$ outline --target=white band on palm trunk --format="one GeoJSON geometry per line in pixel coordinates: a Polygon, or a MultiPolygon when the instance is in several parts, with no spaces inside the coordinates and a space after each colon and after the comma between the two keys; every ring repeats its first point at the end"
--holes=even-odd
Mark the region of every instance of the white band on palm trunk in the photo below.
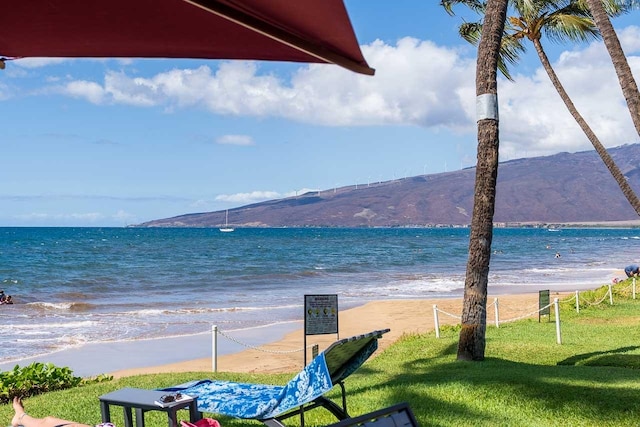
{"type": "Polygon", "coordinates": [[[476,109],[477,121],[488,119],[498,120],[498,109],[497,94],[486,94],[478,95],[476,99],[476,109]]]}

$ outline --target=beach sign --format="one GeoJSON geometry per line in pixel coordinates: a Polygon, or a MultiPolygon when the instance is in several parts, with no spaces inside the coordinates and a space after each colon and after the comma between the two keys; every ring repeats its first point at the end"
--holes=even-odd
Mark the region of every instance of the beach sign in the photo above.
{"type": "Polygon", "coordinates": [[[550,290],[540,290],[539,293],[539,323],[541,315],[545,315],[549,316],[549,322],[550,320],[550,290]]]}
{"type": "Polygon", "coordinates": [[[329,294],[327,295],[304,295],[305,300],[304,304],[305,312],[305,335],[333,334],[338,334],[338,298],[337,294],[329,294]]]}
{"type": "MultiPolygon", "coordinates": [[[[304,364],[306,367],[307,361],[307,335],[338,334],[338,298],[337,294],[325,294],[323,295],[304,295],[304,364]]],[[[313,350],[312,357],[315,358],[318,353],[318,347],[316,344],[313,350]]]]}

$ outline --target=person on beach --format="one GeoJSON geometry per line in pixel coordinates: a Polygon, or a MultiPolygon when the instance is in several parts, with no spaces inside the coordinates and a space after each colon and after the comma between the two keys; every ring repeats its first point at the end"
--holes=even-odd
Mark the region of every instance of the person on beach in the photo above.
{"type": "Polygon", "coordinates": [[[640,275],[640,266],[639,266],[635,264],[632,264],[627,266],[624,270],[628,278],[629,277],[636,277],[640,275]]]}
{"type": "MultiPolygon", "coordinates": [[[[11,426],[16,427],[20,426],[27,427],[60,427],[64,426],[83,427],[93,427],[88,425],[72,421],[57,418],[50,416],[42,418],[36,418],[29,415],[25,412],[24,407],[19,397],[13,397],[13,407],[15,414],[11,421],[11,426]]],[[[96,427],[116,427],[111,423],[102,423],[95,426],[96,427]]]]}

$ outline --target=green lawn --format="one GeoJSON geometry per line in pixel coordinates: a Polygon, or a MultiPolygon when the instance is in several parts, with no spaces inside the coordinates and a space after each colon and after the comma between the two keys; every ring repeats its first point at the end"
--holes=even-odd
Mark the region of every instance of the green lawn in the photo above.
{"type": "MultiPolygon", "coordinates": [[[[346,381],[350,414],[356,415],[408,400],[422,426],[640,426],[640,301],[615,295],[613,307],[607,301],[596,306],[582,307],[578,315],[572,302],[561,303],[562,346],[556,343],[555,322],[527,320],[487,328],[486,360],[482,362],[456,362],[458,328],[444,327],[438,340],[433,333],[417,336],[407,336],[367,363],[346,381]]],[[[26,410],[33,416],[53,415],[89,424],[100,423],[98,396],[123,387],[157,388],[174,385],[194,379],[215,378],[246,382],[285,383],[294,374],[266,375],[196,372],[192,373],[135,376],[29,398],[26,402],[26,410]]],[[[307,413],[306,426],[322,426],[336,421],[321,408],[307,413]]],[[[165,415],[153,412],[146,415],[147,425],[151,427],[166,427],[165,415]]],[[[217,417],[224,426],[261,425],[261,423],[217,417]]],[[[0,416],[8,426],[12,412],[9,404],[0,407],[0,416]]],[[[117,426],[124,426],[121,412],[113,408],[112,415],[117,426]]],[[[583,298],[595,301],[605,292],[601,290],[583,298]]],[[[299,425],[298,417],[290,419],[290,425],[299,425]]],[[[328,396],[339,397],[339,391],[335,388],[328,396]]]]}

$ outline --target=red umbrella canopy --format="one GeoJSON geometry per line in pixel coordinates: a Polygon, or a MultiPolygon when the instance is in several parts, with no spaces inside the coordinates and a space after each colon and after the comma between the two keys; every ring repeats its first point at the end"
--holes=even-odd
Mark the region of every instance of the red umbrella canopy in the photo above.
{"type": "Polygon", "coordinates": [[[342,0],[58,0],[6,0],[0,7],[0,55],[7,57],[115,57],[233,59],[244,59],[323,63],[334,63],[358,73],[373,75],[374,70],[369,67],[362,54],[342,0]]]}

